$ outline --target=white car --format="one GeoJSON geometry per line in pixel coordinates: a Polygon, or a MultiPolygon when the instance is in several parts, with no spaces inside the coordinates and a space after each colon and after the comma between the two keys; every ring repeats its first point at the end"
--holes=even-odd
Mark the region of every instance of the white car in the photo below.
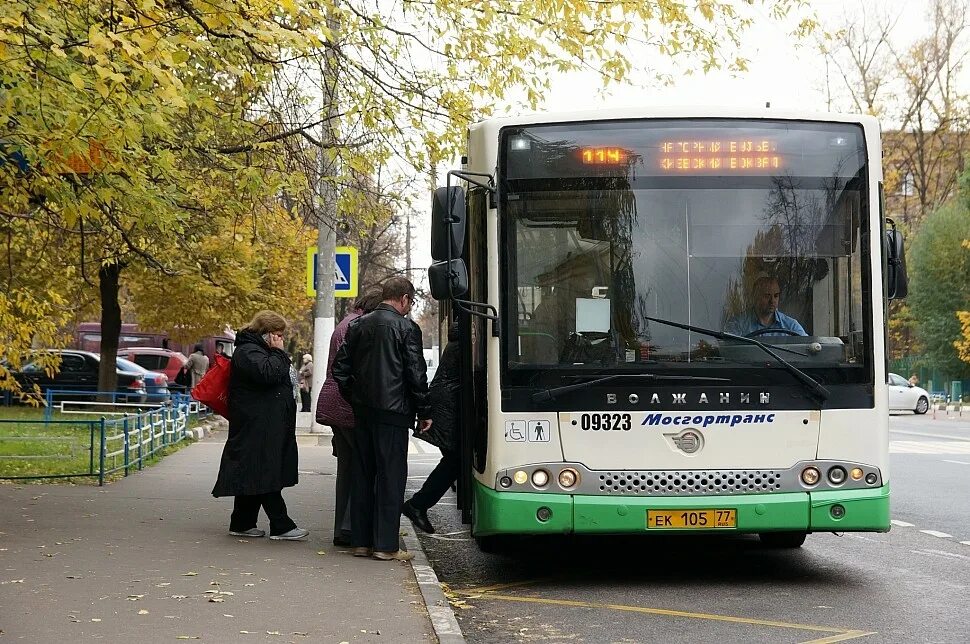
{"type": "Polygon", "coordinates": [[[912,411],[916,414],[924,414],[929,410],[930,396],[925,389],[911,384],[905,379],[894,373],[890,373],[888,385],[889,393],[889,410],[894,411],[906,410],[912,411]]]}

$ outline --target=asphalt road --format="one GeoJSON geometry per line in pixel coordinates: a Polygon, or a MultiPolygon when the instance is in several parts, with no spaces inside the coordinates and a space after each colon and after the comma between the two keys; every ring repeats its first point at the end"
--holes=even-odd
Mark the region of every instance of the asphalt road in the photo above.
{"type": "MultiPolygon", "coordinates": [[[[755,537],[709,538],[608,537],[523,539],[513,554],[487,555],[480,553],[457,515],[454,496],[450,494],[430,512],[439,533],[420,536],[428,557],[446,588],[468,642],[813,642],[970,642],[970,415],[964,420],[895,415],[891,420],[891,459],[894,527],[889,534],[812,534],[799,551],[766,550],[755,537]]],[[[437,460],[433,453],[412,453],[409,488],[416,489],[437,460]]]]}

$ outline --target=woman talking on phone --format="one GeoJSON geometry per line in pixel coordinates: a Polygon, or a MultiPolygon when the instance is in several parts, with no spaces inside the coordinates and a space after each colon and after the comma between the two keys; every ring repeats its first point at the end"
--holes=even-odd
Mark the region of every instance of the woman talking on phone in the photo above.
{"type": "Polygon", "coordinates": [[[291,360],[282,347],[287,321],[274,311],[260,311],[245,328],[236,335],[229,386],[229,431],[220,466],[218,478],[212,493],[214,497],[234,496],[234,506],[230,521],[229,535],[261,538],[266,532],[257,527],[258,514],[261,506],[270,520],[270,539],[285,540],[303,540],[309,535],[308,530],[298,527],[289,517],[281,493],[282,488],[296,485],[298,478],[298,454],[295,434],[296,406],[290,373],[291,360]]]}

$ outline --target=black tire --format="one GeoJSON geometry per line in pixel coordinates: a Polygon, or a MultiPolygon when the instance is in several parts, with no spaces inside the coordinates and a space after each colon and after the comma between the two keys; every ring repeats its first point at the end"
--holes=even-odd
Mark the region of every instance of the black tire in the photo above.
{"type": "Polygon", "coordinates": [[[490,535],[486,536],[476,536],[474,537],[480,551],[487,554],[501,554],[507,551],[509,542],[508,538],[503,535],[490,535]]]}
{"type": "Polygon", "coordinates": [[[798,531],[787,531],[785,532],[772,532],[760,533],[759,538],[764,546],[770,548],[798,548],[802,546],[806,539],[807,533],[798,531]]]}
{"type": "Polygon", "coordinates": [[[929,402],[926,396],[921,396],[918,400],[915,408],[914,413],[918,415],[926,414],[929,408],[929,402]]]}

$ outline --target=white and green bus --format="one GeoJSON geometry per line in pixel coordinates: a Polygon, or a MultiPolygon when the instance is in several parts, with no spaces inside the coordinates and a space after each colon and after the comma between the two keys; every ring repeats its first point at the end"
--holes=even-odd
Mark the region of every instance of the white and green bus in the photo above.
{"type": "Polygon", "coordinates": [[[458,324],[461,352],[461,447],[464,471],[459,481],[459,505],[480,547],[489,551],[514,534],[757,533],[766,545],[798,548],[812,531],[888,531],[889,505],[886,302],[907,290],[901,236],[882,214],[881,146],[878,122],[869,116],[803,113],[616,109],[489,120],[470,127],[464,167],[448,174],[449,185],[436,191],[433,210],[431,288],[440,305],[442,325],[458,324]]]}

